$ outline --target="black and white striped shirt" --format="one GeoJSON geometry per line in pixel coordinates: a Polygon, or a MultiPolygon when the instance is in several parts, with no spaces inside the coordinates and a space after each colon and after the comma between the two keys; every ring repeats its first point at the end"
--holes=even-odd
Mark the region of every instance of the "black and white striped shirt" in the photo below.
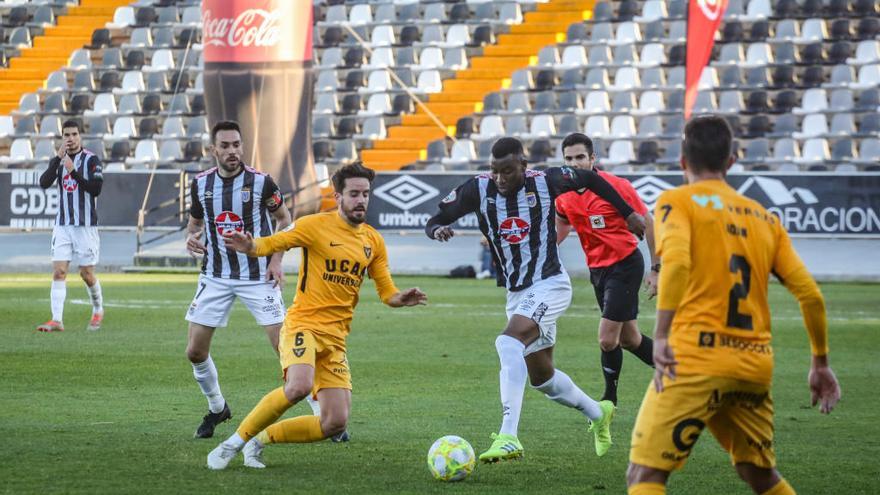
{"type": "Polygon", "coordinates": [[[50,160],[48,168],[40,177],[40,184],[42,188],[47,189],[57,182],[59,193],[59,201],[55,224],[59,226],[98,226],[98,217],[96,199],[100,193],[103,185],[102,165],[100,159],[88,150],[81,149],[77,154],[68,156],[76,166],[72,172],[67,172],[60,158],[56,156],[50,160]]]}
{"type": "Polygon", "coordinates": [[[426,227],[426,234],[432,239],[437,228],[451,224],[468,213],[476,213],[480,229],[489,241],[498,271],[498,284],[514,292],[526,289],[539,281],[565,272],[557,251],[555,223],[555,198],[565,192],[588,189],[610,202],[626,218],[633,210],[606,181],[593,171],[561,167],[540,171],[526,170],[524,184],[520,189],[505,195],[500,194],[490,174],[477,175],[457,188],[439,203],[440,212],[429,220],[426,227]]]}
{"type": "Polygon", "coordinates": [[[283,199],[280,191],[270,176],[243,165],[241,171],[233,177],[225,178],[220,176],[216,167],[201,173],[192,180],[191,187],[191,217],[205,220],[205,240],[206,251],[202,265],[202,274],[218,278],[253,281],[265,280],[269,257],[253,258],[226,247],[221,234],[229,229],[250,233],[255,237],[270,236],[273,232],[271,214],[283,205],[283,199]]]}

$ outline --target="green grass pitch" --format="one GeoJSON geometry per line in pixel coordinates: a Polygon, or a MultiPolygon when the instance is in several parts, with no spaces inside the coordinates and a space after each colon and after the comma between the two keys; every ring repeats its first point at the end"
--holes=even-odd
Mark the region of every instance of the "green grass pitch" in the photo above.
{"type": "MultiPolygon", "coordinates": [[[[419,286],[429,294],[430,305],[412,309],[390,309],[379,304],[371,282],[364,286],[348,345],[355,389],[350,427],[352,443],[269,446],[266,452],[267,470],[244,469],[240,457],[224,472],[211,472],[204,466],[207,453],[230,433],[263,395],[280,384],[280,369],[263,333],[239,302],[227,328],[218,330],[212,351],[234,419],[218,427],[214,440],[194,440],[192,434],[207,408],[185,356],[186,322],[182,319],[195,290],[195,275],[102,275],[106,310],[105,327],[93,334],[84,330],[90,310],[82,281],[70,277],[63,334],[40,334],[33,329],[49,317],[49,275],[1,275],[0,280],[0,385],[0,493],[35,493],[355,493],[623,493],[630,431],[652,371],[626,352],[621,384],[620,407],[613,426],[615,444],[605,458],[596,458],[583,416],[527,389],[519,436],[526,449],[523,461],[478,466],[471,477],[457,485],[433,481],[425,464],[426,449],[440,436],[453,433],[469,440],[478,453],[490,444],[489,434],[499,428],[498,367],[493,341],[504,325],[504,291],[487,281],[396,277],[398,287],[419,286]]],[[[826,284],[823,288],[829,310],[832,364],[843,387],[843,400],[830,417],[810,408],[806,377],[809,361],[808,343],[795,301],[778,284],[771,287],[776,358],[775,395],[779,468],[801,494],[865,494],[878,492],[880,440],[877,387],[880,376],[880,285],[826,284]]],[[[603,388],[596,339],[598,311],[587,281],[578,279],[572,306],[560,324],[555,362],[594,398],[603,388]]],[[[686,469],[673,477],[669,491],[682,494],[749,493],[710,434],[703,434],[686,469]]],[[[653,303],[643,298],[642,331],[652,331],[653,303]]],[[[296,405],[287,415],[308,414],[307,405],[296,405]]],[[[288,304],[294,291],[292,277],[284,291],[288,304]]]]}

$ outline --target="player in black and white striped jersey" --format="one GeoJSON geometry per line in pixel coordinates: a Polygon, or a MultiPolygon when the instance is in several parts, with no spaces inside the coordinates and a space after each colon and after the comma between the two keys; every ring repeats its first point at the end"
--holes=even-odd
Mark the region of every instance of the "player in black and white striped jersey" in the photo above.
{"type": "Polygon", "coordinates": [[[610,422],[615,408],[610,401],[597,402],[589,397],[564,373],[554,367],[552,353],[555,345],[556,321],[571,303],[571,287],[569,277],[559,259],[556,242],[554,199],[565,192],[589,189],[613,205],[626,221],[629,229],[641,237],[645,228],[644,218],[633,210],[608,183],[595,172],[564,167],[537,171],[528,170],[522,144],[514,138],[501,138],[492,147],[491,173],[472,178],[451,192],[440,204],[440,212],[427,221],[426,235],[443,243],[454,235],[451,224],[468,213],[476,213],[481,232],[488,240],[498,267],[498,284],[507,288],[507,327],[495,342],[501,365],[500,385],[503,414],[502,426],[491,447],[479,456],[484,463],[523,456],[523,447],[516,436],[527,374],[533,386],[557,403],[580,410],[590,420],[596,439],[597,455],[604,455],[611,443],[610,422]]]}
{"type": "Polygon", "coordinates": [[[104,316],[101,287],[94,270],[99,258],[100,244],[98,232],[98,216],[95,202],[103,186],[102,164],[98,157],[81,146],[82,124],[77,120],[67,120],[62,125],[62,142],[55,157],[50,160],[48,168],[40,177],[40,187],[47,189],[57,184],[59,195],[58,208],[52,238],[53,281],[50,293],[51,319],[36,328],[43,332],[63,331],[63,311],[66,294],[66,277],[70,262],[75,258],[79,266],[80,274],[86,285],[93,308],[92,317],[86,329],[99,330],[104,316]]]}
{"type": "Polygon", "coordinates": [[[272,348],[277,352],[278,337],[285,313],[281,290],[283,281],[281,263],[282,253],[262,258],[252,258],[226,247],[222,235],[228,231],[248,232],[256,238],[273,234],[272,220],[276,223],[275,228],[282,229],[291,224],[291,217],[279,189],[270,176],[247,166],[242,161],[243,147],[241,131],[236,121],[220,121],[211,130],[212,150],[217,166],[198,175],[191,183],[191,206],[187,234],[187,249],[192,254],[203,258],[197,289],[186,316],[189,323],[187,356],[193,366],[194,376],[209,403],[209,410],[195,433],[196,438],[211,438],[217,424],[231,418],[231,412],[221,392],[216,368],[210,354],[210,346],[215,328],[226,326],[231,308],[236,298],[240,299],[264,328],[272,348]]]}

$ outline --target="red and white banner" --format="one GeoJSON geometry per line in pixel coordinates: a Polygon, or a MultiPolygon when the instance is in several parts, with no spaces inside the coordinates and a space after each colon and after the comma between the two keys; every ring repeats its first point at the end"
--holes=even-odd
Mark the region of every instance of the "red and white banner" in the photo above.
{"type": "Polygon", "coordinates": [[[300,62],[312,60],[312,2],[304,0],[202,0],[202,13],[204,54],[206,62],[300,62]]]}
{"type": "Polygon", "coordinates": [[[722,20],[728,4],[728,0],[689,0],[687,35],[686,82],[685,105],[685,118],[689,120],[698,90],[698,86],[703,69],[711,56],[715,35],[722,20]]]}

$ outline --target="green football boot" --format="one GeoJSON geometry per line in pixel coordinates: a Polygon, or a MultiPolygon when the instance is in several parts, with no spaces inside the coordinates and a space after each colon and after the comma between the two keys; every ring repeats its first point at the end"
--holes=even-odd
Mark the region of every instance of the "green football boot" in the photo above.
{"type": "Polygon", "coordinates": [[[610,401],[605,400],[598,403],[603,413],[602,418],[596,421],[592,421],[588,430],[594,434],[595,442],[595,448],[596,454],[600,457],[606,454],[612,444],[611,431],[610,427],[615,410],[614,404],[610,401]]]}
{"type": "Polygon", "coordinates": [[[494,440],[492,446],[486,451],[480,454],[479,458],[482,463],[494,463],[503,460],[518,459],[522,457],[524,452],[523,448],[517,437],[507,434],[493,434],[491,436],[494,440]]]}

